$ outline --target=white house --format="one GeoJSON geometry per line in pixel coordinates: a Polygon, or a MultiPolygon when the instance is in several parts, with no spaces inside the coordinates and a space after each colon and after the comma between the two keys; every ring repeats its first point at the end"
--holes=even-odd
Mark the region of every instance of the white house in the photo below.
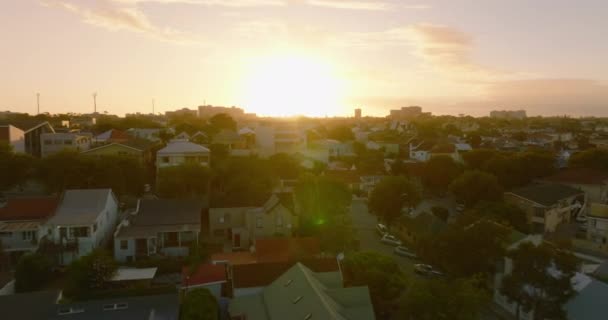
{"type": "Polygon", "coordinates": [[[201,216],[204,205],[202,201],[196,200],[166,199],[141,199],[138,204],[136,211],[120,223],[114,235],[114,256],[117,261],[128,262],[154,255],[169,256],[187,256],[191,246],[198,242],[201,225],[201,216]]]}
{"type": "Polygon", "coordinates": [[[157,152],[157,169],[185,164],[199,164],[203,166],[209,166],[210,162],[210,150],[200,145],[184,140],[175,139],[169,142],[167,146],[157,152]]]}
{"type": "Polygon", "coordinates": [[[22,153],[26,153],[25,144],[25,132],[17,127],[10,125],[0,125],[0,142],[8,144],[12,146],[14,152],[22,153]]]}
{"type": "Polygon", "coordinates": [[[112,237],[112,233],[116,225],[118,212],[118,202],[111,189],[79,189],[75,190],[68,190],[64,192],[54,216],[41,226],[41,234],[47,240],[62,248],[59,263],[67,264],[76,259],[88,254],[98,247],[104,246],[112,237]]]}
{"type": "Polygon", "coordinates": [[[92,136],[83,134],[73,133],[44,133],[40,136],[41,142],[41,155],[43,157],[66,150],[70,150],[80,152],[88,150],[91,145],[92,136]]]}

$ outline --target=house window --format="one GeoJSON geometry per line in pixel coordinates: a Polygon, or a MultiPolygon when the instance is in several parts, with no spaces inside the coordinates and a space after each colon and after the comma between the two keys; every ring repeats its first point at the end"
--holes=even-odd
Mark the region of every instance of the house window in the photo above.
{"type": "Polygon", "coordinates": [[[35,231],[23,231],[22,234],[22,240],[26,240],[27,241],[35,239],[35,231]]]}
{"type": "Polygon", "coordinates": [[[256,217],[256,227],[259,228],[263,228],[263,218],[261,217],[256,217]]]}
{"type": "Polygon", "coordinates": [[[52,140],[46,139],[44,141],[44,145],[52,145],[52,140]]]}
{"type": "Polygon", "coordinates": [[[69,229],[71,238],[88,237],[90,236],[90,231],[89,227],[74,227],[69,229]]]}
{"type": "Polygon", "coordinates": [[[128,248],[128,241],[126,240],[120,240],[120,249],[123,250],[127,250],[128,248]]]}
{"type": "Polygon", "coordinates": [[[161,162],[165,164],[168,164],[170,162],[169,159],[170,161],[169,157],[161,157],[161,162]]]}
{"type": "Polygon", "coordinates": [[[595,228],[597,224],[597,220],[595,219],[590,219],[589,221],[589,225],[594,228],[595,228]]]}

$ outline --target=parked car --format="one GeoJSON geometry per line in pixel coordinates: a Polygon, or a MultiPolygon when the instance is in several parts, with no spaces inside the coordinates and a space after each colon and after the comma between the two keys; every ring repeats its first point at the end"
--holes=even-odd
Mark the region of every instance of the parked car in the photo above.
{"type": "Polygon", "coordinates": [[[462,213],[465,209],[465,205],[461,203],[460,203],[456,205],[456,212],[458,213],[462,213]]]}
{"type": "Polygon", "coordinates": [[[420,275],[427,276],[443,276],[444,274],[436,269],[430,265],[426,264],[418,264],[414,265],[414,272],[420,275]]]}
{"type": "Polygon", "coordinates": [[[404,257],[412,259],[416,259],[417,257],[415,253],[414,253],[406,247],[402,246],[398,246],[393,249],[394,254],[404,257]]]}
{"type": "Polygon", "coordinates": [[[394,236],[387,233],[387,234],[384,235],[381,240],[382,243],[394,246],[401,246],[402,244],[402,242],[394,236]]]}
{"type": "Polygon", "coordinates": [[[388,233],[388,229],[385,225],[381,224],[377,224],[376,229],[376,230],[380,236],[383,236],[388,233]]]}

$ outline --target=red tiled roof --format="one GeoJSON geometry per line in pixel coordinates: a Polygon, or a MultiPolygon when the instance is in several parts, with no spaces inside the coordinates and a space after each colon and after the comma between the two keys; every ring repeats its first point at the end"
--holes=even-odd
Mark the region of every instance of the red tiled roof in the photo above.
{"type": "Polygon", "coordinates": [[[4,221],[15,220],[32,220],[45,219],[53,215],[57,206],[59,201],[56,197],[29,197],[27,198],[9,198],[5,206],[0,207],[0,220],[4,221]]]}
{"type": "Polygon", "coordinates": [[[233,284],[233,288],[247,288],[267,286],[298,262],[300,262],[315,272],[334,272],[339,270],[336,258],[322,258],[320,259],[309,259],[298,261],[295,260],[282,262],[270,262],[249,264],[235,265],[232,268],[233,284]]]}
{"type": "Polygon", "coordinates": [[[205,284],[217,282],[225,282],[227,278],[226,273],[226,269],[225,265],[201,264],[193,273],[190,267],[186,267],[182,268],[182,285],[185,287],[205,284]]]}
{"type": "Polygon", "coordinates": [[[605,172],[587,168],[570,168],[559,172],[551,176],[545,178],[542,180],[560,183],[573,184],[605,184],[608,180],[608,173],[605,172]]]}
{"type": "Polygon", "coordinates": [[[259,262],[270,262],[287,261],[291,259],[310,258],[321,254],[319,238],[311,237],[303,237],[301,238],[267,238],[257,239],[255,243],[256,254],[259,262]]]}

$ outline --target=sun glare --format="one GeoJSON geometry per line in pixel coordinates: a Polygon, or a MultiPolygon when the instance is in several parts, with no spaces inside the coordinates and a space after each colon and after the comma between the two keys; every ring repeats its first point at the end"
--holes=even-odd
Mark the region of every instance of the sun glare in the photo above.
{"type": "Polygon", "coordinates": [[[295,55],[283,55],[265,58],[254,62],[250,68],[249,74],[245,83],[244,98],[245,107],[259,115],[282,116],[304,115],[309,116],[316,116],[333,115],[339,113],[341,104],[342,92],[341,84],[331,65],[323,60],[310,57],[295,55]]]}

